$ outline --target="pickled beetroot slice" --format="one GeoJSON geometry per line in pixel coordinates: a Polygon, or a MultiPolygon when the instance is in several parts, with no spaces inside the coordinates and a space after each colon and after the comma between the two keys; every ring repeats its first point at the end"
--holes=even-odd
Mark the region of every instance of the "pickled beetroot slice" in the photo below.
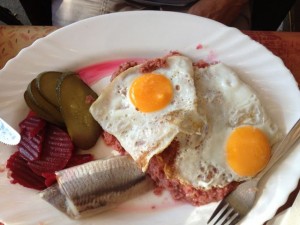
{"type": "Polygon", "coordinates": [[[34,173],[28,166],[26,160],[24,160],[21,156],[19,152],[16,152],[8,159],[6,167],[10,170],[10,176],[12,179],[11,183],[18,183],[23,186],[29,188],[37,189],[38,190],[42,190],[46,187],[44,178],[34,173]]]}
{"type": "Polygon", "coordinates": [[[31,138],[37,135],[41,129],[43,129],[46,125],[46,121],[33,114],[29,113],[29,114],[24,120],[19,123],[20,131],[21,135],[25,135],[29,138],[31,138]]]}
{"type": "MultiPolygon", "coordinates": [[[[72,155],[72,156],[68,162],[65,168],[67,168],[79,165],[93,160],[94,159],[93,155],[89,154],[75,154],[77,155],[72,155]]],[[[46,179],[45,181],[45,185],[48,187],[57,182],[55,173],[42,173],[42,176],[46,179]]]]}
{"type": "Polygon", "coordinates": [[[45,179],[45,184],[48,188],[49,187],[53,184],[56,183],[57,179],[56,181],[56,177],[55,173],[43,173],[42,175],[45,179]]]}
{"type": "Polygon", "coordinates": [[[66,168],[67,168],[79,165],[94,160],[94,159],[93,155],[89,154],[75,154],[77,155],[73,155],[68,162],[66,166],[66,168]]]}
{"type": "Polygon", "coordinates": [[[29,161],[28,164],[29,166],[36,174],[41,175],[44,173],[52,173],[59,170],[63,169],[67,164],[72,155],[74,147],[72,142],[69,136],[66,132],[59,128],[51,125],[49,125],[45,137],[42,154],[40,158],[34,161],[29,161]]]}
{"type": "Polygon", "coordinates": [[[21,140],[19,144],[18,145],[18,149],[21,154],[22,157],[28,161],[32,161],[40,158],[42,151],[43,146],[43,142],[45,135],[45,129],[41,129],[38,134],[31,138],[26,135],[25,134],[21,135],[21,140]]]}

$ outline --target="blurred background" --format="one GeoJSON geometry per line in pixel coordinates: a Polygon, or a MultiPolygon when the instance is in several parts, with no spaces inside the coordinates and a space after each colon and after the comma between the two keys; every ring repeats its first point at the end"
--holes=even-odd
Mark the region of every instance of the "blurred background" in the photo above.
{"type": "MultiPolygon", "coordinates": [[[[51,0],[0,0],[0,24],[15,25],[52,25],[51,15],[52,17],[51,8],[51,0]]],[[[256,12],[254,20],[259,21],[259,25],[252,27],[252,30],[267,30],[290,31],[300,31],[300,0],[291,1],[290,5],[292,6],[282,12],[281,14],[275,13],[273,17],[268,17],[267,13],[272,14],[272,6],[274,1],[270,0],[265,0],[265,6],[259,10],[253,10],[256,12]]],[[[258,0],[257,3],[262,2],[258,0]]],[[[289,1],[287,0],[281,0],[284,1],[289,1]]],[[[255,24],[255,21],[252,23],[255,24]]],[[[63,0],[56,0],[61,1],[63,0]]]]}

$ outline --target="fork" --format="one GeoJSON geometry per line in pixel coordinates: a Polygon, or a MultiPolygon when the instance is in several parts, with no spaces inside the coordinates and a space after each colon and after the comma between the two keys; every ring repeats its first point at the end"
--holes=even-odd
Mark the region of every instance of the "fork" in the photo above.
{"type": "Polygon", "coordinates": [[[292,128],[289,132],[279,144],[274,152],[274,153],[267,166],[257,175],[252,179],[239,185],[236,189],[224,198],[219,204],[206,224],[211,224],[215,218],[214,225],[219,224],[223,225],[227,224],[230,225],[234,225],[238,223],[251,209],[254,205],[257,193],[258,187],[259,182],[284,154],[296,143],[300,136],[300,118],[292,128]]]}

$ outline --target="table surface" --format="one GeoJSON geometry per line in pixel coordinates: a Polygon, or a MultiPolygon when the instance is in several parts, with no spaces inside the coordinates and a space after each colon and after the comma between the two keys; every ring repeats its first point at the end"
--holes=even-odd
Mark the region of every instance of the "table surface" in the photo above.
{"type": "MultiPolygon", "coordinates": [[[[285,65],[291,72],[294,76],[296,81],[300,84],[300,32],[281,32],[249,31],[243,31],[244,33],[263,45],[276,55],[281,58],[285,65]]],[[[3,25],[5,26],[0,26],[0,69],[4,67],[7,61],[13,58],[24,48],[29,46],[36,40],[43,37],[56,30],[60,28],[56,27],[40,26],[7,26],[3,25]]],[[[278,213],[292,205],[293,202],[300,188],[300,181],[297,188],[291,193],[288,199],[287,203],[278,209],[278,213]]]]}

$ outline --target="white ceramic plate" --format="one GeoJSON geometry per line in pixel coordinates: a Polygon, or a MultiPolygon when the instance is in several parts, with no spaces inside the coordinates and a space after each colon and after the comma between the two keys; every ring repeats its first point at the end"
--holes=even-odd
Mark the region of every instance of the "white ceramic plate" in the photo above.
{"type": "MultiPolygon", "coordinates": [[[[28,111],[23,99],[23,94],[29,82],[40,72],[50,70],[75,70],[95,63],[125,58],[142,58],[166,55],[170,50],[178,50],[194,59],[219,60],[234,68],[240,74],[242,79],[255,89],[272,117],[284,131],[288,131],[300,116],[300,95],[295,81],[289,70],[285,68],[281,60],[273,55],[265,48],[237,30],[207,19],[180,13],[144,11],[136,12],[117,13],[91,18],[60,29],[21,51],[19,55],[7,63],[0,73],[0,101],[1,105],[0,116],[16,128],[19,121],[25,116],[28,111]]],[[[19,186],[10,184],[5,172],[0,173],[0,221],[10,224],[95,224],[115,225],[122,224],[138,225],[143,224],[204,225],[215,207],[216,203],[200,207],[194,207],[181,203],[175,203],[166,195],[157,197],[150,193],[135,200],[126,203],[113,211],[83,220],[74,222],[39,198],[36,191],[19,186]]],[[[289,194],[295,187],[300,175],[300,168],[297,164],[300,160],[300,151],[299,147],[289,155],[262,185],[258,202],[242,224],[261,224],[274,215],[278,207],[285,202],[289,194]]],[[[0,165],[4,165],[9,156],[17,148],[0,145],[0,165]]],[[[92,87],[99,92],[102,86],[97,84],[92,87]]]]}

